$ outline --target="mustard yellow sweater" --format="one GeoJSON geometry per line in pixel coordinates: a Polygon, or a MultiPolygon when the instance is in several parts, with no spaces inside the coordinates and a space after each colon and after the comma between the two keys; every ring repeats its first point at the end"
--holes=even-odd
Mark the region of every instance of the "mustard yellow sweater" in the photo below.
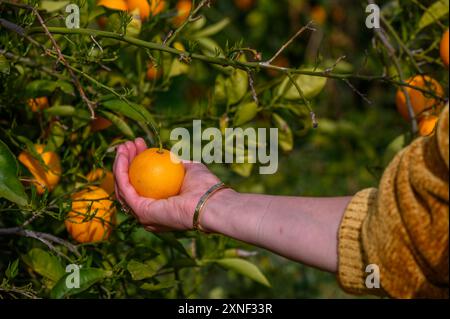
{"type": "Polygon", "coordinates": [[[378,189],[365,189],[355,195],[346,209],[339,231],[339,253],[338,280],[345,291],[355,294],[371,294],[396,298],[449,298],[449,144],[449,109],[447,105],[440,118],[438,126],[434,135],[416,140],[398,154],[390,164],[384,173],[378,189]],[[369,264],[375,264],[379,268],[380,288],[368,288],[365,282],[374,283],[374,267],[366,269],[369,264]]]}

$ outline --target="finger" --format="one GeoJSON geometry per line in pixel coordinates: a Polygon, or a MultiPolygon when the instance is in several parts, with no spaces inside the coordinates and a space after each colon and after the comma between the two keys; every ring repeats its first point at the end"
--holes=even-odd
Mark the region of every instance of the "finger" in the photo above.
{"type": "Polygon", "coordinates": [[[126,156],[128,156],[128,150],[126,146],[124,145],[126,144],[122,144],[118,146],[117,151],[117,155],[122,154],[126,156]]]}
{"type": "Polygon", "coordinates": [[[117,162],[118,162],[117,160],[120,154],[123,154],[124,152],[121,148],[122,145],[119,145],[116,149],[116,154],[113,165],[113,171],[114,175],[116,175],[117,167],[117,162]]]}
{"type": "Polygon", "coordinates": [[[126,197],[130,194],[132,198],[135,194],[137,194],[132,186],[129,181],[129,177],[128,170],[129,166],[128,163],[128,159],[125,155],[121,154],[120,154],[117,159],[116,170],[116,181],[118,188],[119,192],[126,197]],[[127,188],[131,188],[133,191],[131,194],[127,188]]]}
{"type": "Polygon", "coordinates": [[[114,194],[119,203],[122,205],[124,204],[124,202],[120,193],[119,189],[117,185],[117,183],[115,183],[114,187],[115,189],[114,194]]]}
{"type": "MultiPolygon", "coordinates": [[[[117,183],[119,191],[122,197],[131,208],[137,213],[137,208],[139,208],[140,204],[143,199],[138,195],[133,186],[129,183],[128,166],[128,159],[122,154],[117,158],[116,177],[117,183]]],[[[151,199],[145,200],[148,201],[152,201],[151,199]]]]}
{"type": "Polygon", "coordinates": [[[128,151],[126,147],[122,144],[123,145],[119,145],[119,146],[117,149],[116,157],[114,162],[113,165],[113,172],[116,177],[117,171],[118,159],[121,154],[127,158],[128,158],[128,151]]]}
{"type": "Polygon", "coordinates": [[[133,142],[129,141],[125,143],[125,145],[128,150],[128,160],[130,164],[132,164],[131,163],[135,157],[137,152],[136,147],[136,146],[133,142]]]}
{"type": "Polygon", "coordinates": [[[136,140],[135,138],[135,143],[137,150],[137,154],[139,154],[147,149],[147,146],[143,138],[137,138],[136,140]]]}

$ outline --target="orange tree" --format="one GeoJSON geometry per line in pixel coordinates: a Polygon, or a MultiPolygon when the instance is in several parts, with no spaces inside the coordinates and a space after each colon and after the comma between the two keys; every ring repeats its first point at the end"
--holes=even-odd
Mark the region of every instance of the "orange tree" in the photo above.
{"type": "MultiPolygon", "coordinates": [[[[437,117],[445,102],[448,60],[448,26],[443,18],[448,17],[448,1],[386,1],[382,2],[381,29],[371,30],[365,27],[364,6],[346,1],[242,1],[84,0],[72,1],[79,10],[79,25],[74,27],[74,11],[68,10],[69,1],[10,1],[0,1],[0,295],[10,297],[98,297],[102,298],[226,296],[281,296],[264,287],[280,287],[275,273],[266,257],[257,257],[255,248],[218,236],[202,236],[192,232],[153,234],[145,231],[115,202],[112,171],[115,146],[131,138],[143,135],[150,146],[171,148],[170,129],[177,127],[191,128],[193,119],[202,119],[204,127],[278,127],[279,147],[282,153],[280,173],[262,178],[251,163],[211,166],[215,173],[240,191],[285,193],[296,196],[297,189],[291,170],[308,167],[305,171],[322,172],[321,160],[329,161],[329,175],[354,170],[360,158],[350,153],[356,148],[377,165],[374,184],[383,167],[396,152],[418,135],[432,134],[437,117]],[[240,292],[223,290],[236,275],[248,278],[258,286],[252,290],[236,285],[240,292]],[[381,150],[370,144],[366,136],[370,125],[384,132],[381,150]],[[339,101],[348,105],[347,120],[334,119],[328,105],[338,106],[339,101]],[[80,283],[78,288],[67,287],[74,266],[79,267],[80,283]],[[299,150],[307,152],[312,147],[323,149],[322,158],[315,153],[307,163],[299,150]],[[380,104],[375,117],[372,110],[354,105],[380,104]],[[228,277],[217,275],[216,267],[231,271],[228,277]],[[401,134],[388,146],[393,131],[401,134]],[[396,104],[400,114],[391,113],[396,104]],[[390,130],[392,123],[401,130],[390,130]]],[[[303,194],[322,195],[356,190],[330,181],[326,176],[306,176],[309,189],[303,194]]],[[[305,282],[312,277],[302,268],[299,281],[305,282]]],[[[361,168],[358,187],[366,184],[361,168]]],[[[224,149],[235,154],[243,150],[224,149]]]]}

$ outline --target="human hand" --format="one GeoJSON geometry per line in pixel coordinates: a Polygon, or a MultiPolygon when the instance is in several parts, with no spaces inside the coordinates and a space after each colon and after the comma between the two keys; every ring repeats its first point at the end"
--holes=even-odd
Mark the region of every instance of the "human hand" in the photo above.
{"type": "Polygon", "coordinates": [[[122,205],[127,205],[141,224],[143,224],[146,230],[154,232],[160,232],[176,230],[189,230],[193,228],[193,217],[196,206],[202,195],[211,187],[219,182],[218,178],[210,172],[206,166],[200,163],[187,162],[183,162],[186,171],[182,187],[179,195],[166,199],[156,200],[139,196],[132,185],[130,183],[128,173],[130,164],[136,156],[147,149],[145,142],[142,138],[138,138],[133,142],[130,141],[118,146],[116,157],[113,168],[115,177],[115,189],[116,197],[122,205]]]}

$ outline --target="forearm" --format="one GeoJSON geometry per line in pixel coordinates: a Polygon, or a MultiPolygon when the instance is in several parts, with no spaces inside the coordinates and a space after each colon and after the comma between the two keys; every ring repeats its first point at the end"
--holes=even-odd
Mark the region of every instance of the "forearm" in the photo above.
{"type": "Polygon", "coordinates": [[[265,248],[288,258],[335,273],[337,266],[337,236],[340,220],[351,197],[329,198],[311,198],[240,194],[230,190],[224,190],[214,195],[208,202],[202,214],[201,223],[206,230],[218,233],[265,248]]]}

